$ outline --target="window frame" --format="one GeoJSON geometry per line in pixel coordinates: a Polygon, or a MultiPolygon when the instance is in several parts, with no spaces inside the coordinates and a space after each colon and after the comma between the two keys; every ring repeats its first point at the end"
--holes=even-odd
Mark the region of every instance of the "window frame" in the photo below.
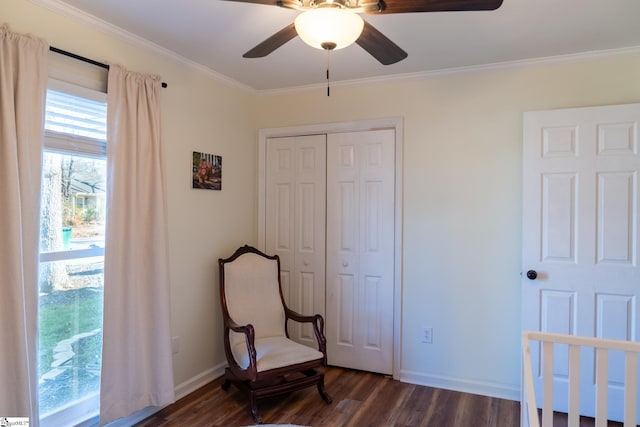
{"type": "MultiPolygon", "coordinates": [[[[106,138],[103,140],[54,131],[45,128],[44,133],[42,155],[47,152],[99,159],[106,161],[106,138]]],[[[69,404],[45,414],[40,414],[40,424],[44,427],[64,425],[94,425],[99,419],[100,395],[99,391],[87,395],[69,404]]],[[[39,252],[39,263],[97,257],[104,257],[105,247],[90,247],[89,248],[39,252]]],[[[46,90],[52,90],[100,102],[107,103],[107,94],[93,89],[75,85],[55,79],[49,78],[46,90]]]]}

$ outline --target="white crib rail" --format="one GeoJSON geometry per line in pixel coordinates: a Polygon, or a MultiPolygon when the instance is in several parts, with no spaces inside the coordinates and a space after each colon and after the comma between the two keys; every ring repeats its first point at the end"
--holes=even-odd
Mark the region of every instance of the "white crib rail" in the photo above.
{"type": "Polygon", "coordinates": [[[638,371],[638,354],[640,354],[640,342],[634,342],[568,335],[530,331],[524,331],[523,336],[523,377],[521,409],[523,425],[537,426],[548,427],[553,426],[553,344],[565,344],[569,346],[569,404],[568,427],[578,427],[580,416],[579,406],[580,402],[580,347],[592,347],[596,353],[596,427],[607,427],[608,369],[608,350],[619,350],[625,352],[624,416],[624,427],[635,427],[637,414],[636,402],[638,390],[637,377],[638,371]],[[533,368],[529,341],[536,341],[541,342],[541,349],[543,370],[542,375],[543,388],[542,425],[539,420],[533,379],[533,368]]]}

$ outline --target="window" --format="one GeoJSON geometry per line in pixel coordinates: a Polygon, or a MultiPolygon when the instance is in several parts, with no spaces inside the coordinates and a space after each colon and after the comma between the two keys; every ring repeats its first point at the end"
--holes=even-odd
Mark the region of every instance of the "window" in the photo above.
{"type": "Polygon", "coordinates": [[[50,80],[46,103],[45,124],[45,146],[42,158],[43,171],[41,197],[39,303],[39,391],[40,416],[43,425],[69,425],[84,421],[98,414],[102,340],[103,279],[106,201],[106,94],[50,80]]]}

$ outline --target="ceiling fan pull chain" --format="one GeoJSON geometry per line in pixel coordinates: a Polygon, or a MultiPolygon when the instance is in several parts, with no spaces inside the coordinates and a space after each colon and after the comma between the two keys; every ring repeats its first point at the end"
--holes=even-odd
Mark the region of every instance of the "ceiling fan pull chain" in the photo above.
{"type": "Polygon", "coordinates": [[[330,54],[331,50],[327,49],[326,50],[327,54],[327,58],[326,62],[327,62],[326,70],[327,88],[327,95],[329,98],[330,94],[330,54]]]}

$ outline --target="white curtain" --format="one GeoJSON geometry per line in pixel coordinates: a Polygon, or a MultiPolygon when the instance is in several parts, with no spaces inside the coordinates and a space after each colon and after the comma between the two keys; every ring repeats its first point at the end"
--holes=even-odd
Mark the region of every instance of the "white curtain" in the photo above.
{"type": "Polygon", "coordinates": [[[161,82],[157,76],[147,76],[127,71],[112,64],[108,75],[107,148],[108,177],[105,262],[104,269],[104,309],[100,423],[103,425],[149,406],[162,406],[175,401],[171,351],[166,192],[161,140],[160,109],[161,82]]]}
{"type": "Polygon", "coordinates": [[[41,168],[44,111],[47,77],[47,57],[48,47],[44,41],[10,32],[8,26],[0,26],[0,306],[0,416],[30,417],[31,426],[38,426],[37,383],[37,313],[39,248],[39,219],[41,168]]]}

